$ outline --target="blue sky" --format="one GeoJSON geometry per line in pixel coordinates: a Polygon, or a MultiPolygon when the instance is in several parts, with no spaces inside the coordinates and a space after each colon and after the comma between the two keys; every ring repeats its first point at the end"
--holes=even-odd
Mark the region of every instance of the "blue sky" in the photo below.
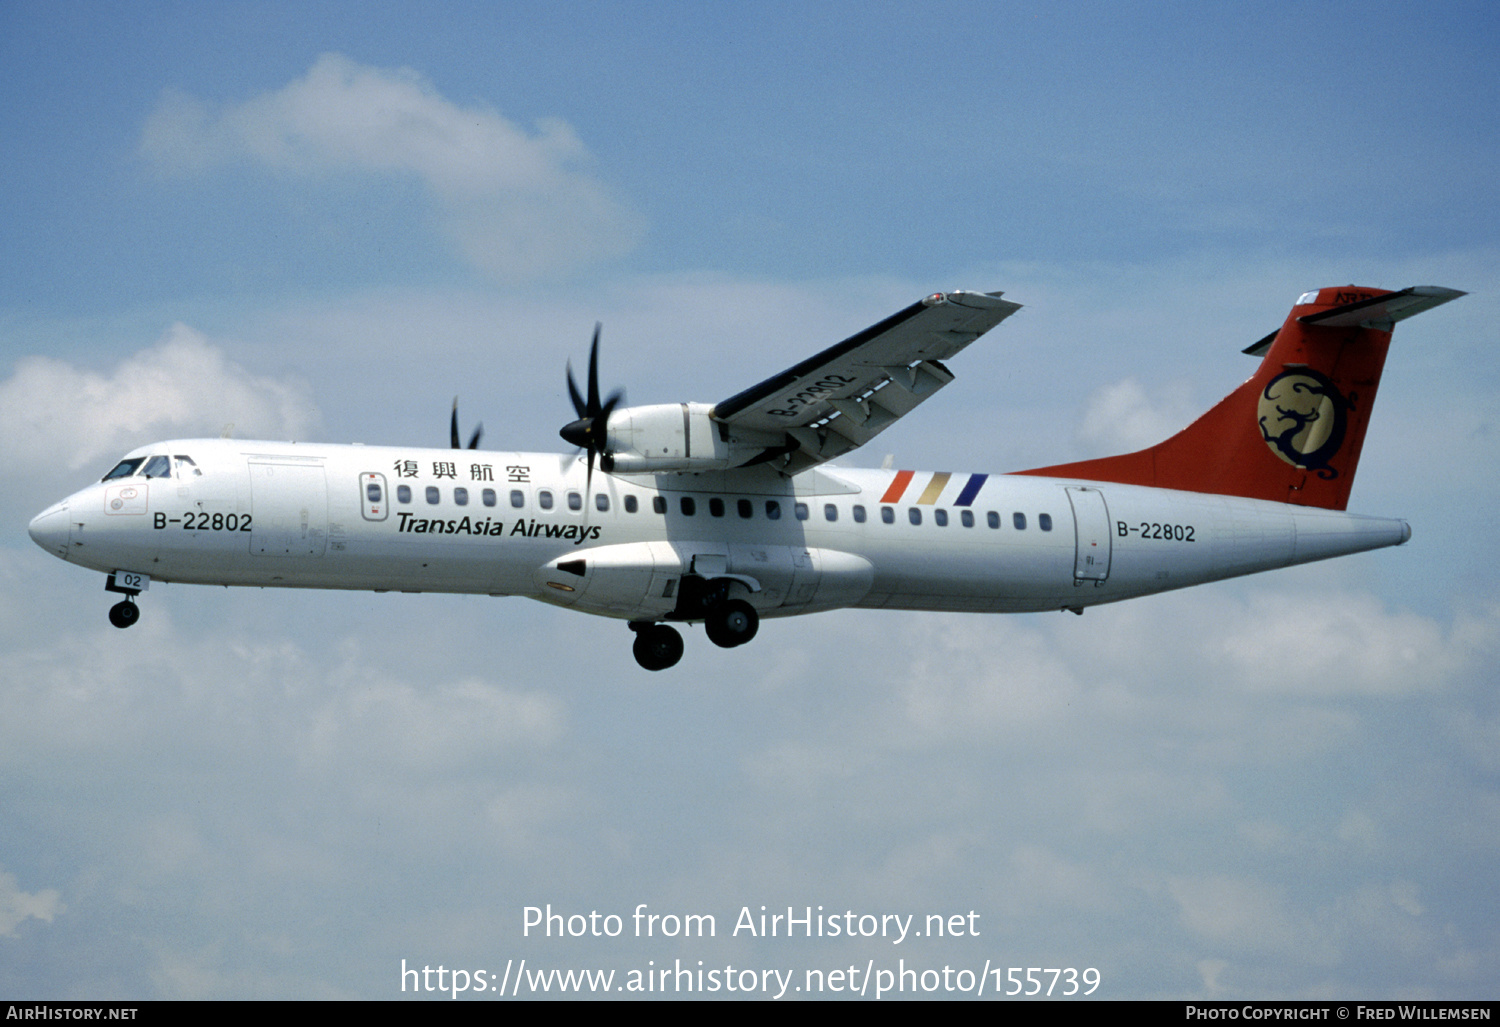
{"type": "Polygon", "coordinates": [[[1497,609],[1483,543],[1495,530],[1497,246],[1496,16],[1487,4],[1067,5],[314,4],[9,4],[0,9],[1,416],[10,481],[0,518],[0,993],[29,997],[393,997],[401,960],[500,971],[506,958],[626,969],[674,957],[814,969],[870,959],[1098,966],[1108,997],[1495,997],[1500,990],[1497,609]],[[722,399],[938,288],[1002,289],[1025,309],[952,363],[958,382],[851,463],[1003,471],[1132,448],[1176,430],[1251,372],[1239,350],[1275,327],[1301,291],[1343,283],[1464,288],[1470,296],[1399,327],[1350,508],[1412,521],[1410,546],[1062,618],[835,613],[766,626],[753,646],[720,652],[693,638],[677,671],[648,676],[631,663],[623,628],[515,600],[153,589],[137,629],[110,629],[98,579],[48,558],[23,533],[30,516],[154,438],[217,435],[443,445],[452,394],[495,446],[553,450],[568,410],[562,367],[605,322],[604,374],[638,402],[722,399]],[[880,943],[538,941],[520,937],[521,908],[545,903],[579,912],[662,908],[732,917],[745,904],[924,914],[980,910],[988,934],[905,952],[880,943]]]}

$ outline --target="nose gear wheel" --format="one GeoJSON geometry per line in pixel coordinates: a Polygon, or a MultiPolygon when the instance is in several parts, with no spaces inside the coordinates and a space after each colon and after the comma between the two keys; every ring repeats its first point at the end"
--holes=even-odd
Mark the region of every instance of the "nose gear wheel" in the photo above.
{"type": "Polygon", "coordinates": [[[133,601],[126,599],[114,605],[109,611],[109,621],[117,628],[124,629],[134,625],[140,618],[140,609],[133,601]]]}

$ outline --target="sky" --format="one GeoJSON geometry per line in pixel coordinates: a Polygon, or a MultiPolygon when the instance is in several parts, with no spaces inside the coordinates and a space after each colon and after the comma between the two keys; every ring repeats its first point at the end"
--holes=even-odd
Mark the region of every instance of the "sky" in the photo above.
{"type": "Polygon", "coordinates": [[[1500,612],[1486,555],[1500,501],[1500,193],[1498,14],[1489,3],[1234,4],[96,3],[0,3],[0,431],[0,581],[0,995],[13,998],[444,998],[491,999],[507,966],[645,973],[679,965],[741,986],[744,972],[914,971],[911,987],[981,978],[984,966],[1092,969],[1105,998],[1500,998],[1500,612]],[[1394,289],[1432,283],[1470,294],[1398,327],[1350,509],[1410,520],[1410,545],[1059,617],[842,611],[766,623],[751,646],[720,651],[690,628],[682,664],[656,675],[635,666],[624,626],[512,598],[152,587],[131,631],[110,627],[100,576],[52,559],[25,536],[28,519],[148,441],[199,435],[444,446],[452,396],[495,448],[557,451],[570,411],[563,370],[603,322],[602,377],[638,403],[721,400],[939,289],[1001,290],[1024,309],[951,361],[955,383],[845,464],[1001,472],[1130,450],[1175,432],[1252,372],[1240,350],[1276,327],[1301,292],[1344,283],[1394,289]],[[762,908],[864,925],[959,916],[956,936],[763,937],[737,923],[762,908]],[[546,935],[524,921],[552,912],[619,917],[619,937],[546,935]],[[652,914],[715,917],[715,937],[636,937],[633,912],[652,914]],[[402,966],[465,971],[428,992],[402,966]]]}

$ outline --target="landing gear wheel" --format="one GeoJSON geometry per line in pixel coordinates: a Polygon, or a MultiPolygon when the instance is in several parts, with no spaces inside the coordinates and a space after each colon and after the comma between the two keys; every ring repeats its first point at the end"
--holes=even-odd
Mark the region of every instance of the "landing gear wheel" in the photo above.
{"type": "Polygon", "coordinates": [[[115,604],[109,611],[109,620],[117,628],[124,629],[134,625],[140,617],[139,607],[133,602],[127,599],[115,604]]]}
{"type": "Polygon", "coordinates": [[[652,671],[658,671],[672,667],[680,661],[684,651],[684,644],[680,633],[667,625],[651,624],[636,629],[637,634],[633,647],[633,655],[642,668],[652,671]]]}
{"type": "Polygon", "coordinates": [[[754,638],[758,630],[758,615],[752,606],[745,601],[736,599],[728,601],[711,611],[705,622],[705,631],[712,642],[721,647],[730,648],[745,644],[754,638]]]}

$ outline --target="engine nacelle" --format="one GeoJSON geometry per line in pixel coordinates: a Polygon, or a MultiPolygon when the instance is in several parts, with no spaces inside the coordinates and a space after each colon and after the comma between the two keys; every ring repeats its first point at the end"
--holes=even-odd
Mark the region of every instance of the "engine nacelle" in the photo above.
{"type": "Polygon", "coordinates": [[[597,614],[635,620],[700,620],[701,610],[683,607],[685,579],[734,589],[735,597],[746,600],[764,615],[834,609],[855,604],[868,593],[875,577],[870,561],[850,553],[816,548],[675,540],[629,543],[567,551],[537,568],[535,579],[540,600],[597,614]]]}
{"type": "Polygon", "coordinates": [[[607,468],[616,473],[695,472],[720,471],[742,466],[762,456],[769,449],[783,448],[787,442],[782,435],[736,429],[711,417],[712,406],[700,403],[681,403],[624,408],[613,412],[608,421],[607,468]]]}

